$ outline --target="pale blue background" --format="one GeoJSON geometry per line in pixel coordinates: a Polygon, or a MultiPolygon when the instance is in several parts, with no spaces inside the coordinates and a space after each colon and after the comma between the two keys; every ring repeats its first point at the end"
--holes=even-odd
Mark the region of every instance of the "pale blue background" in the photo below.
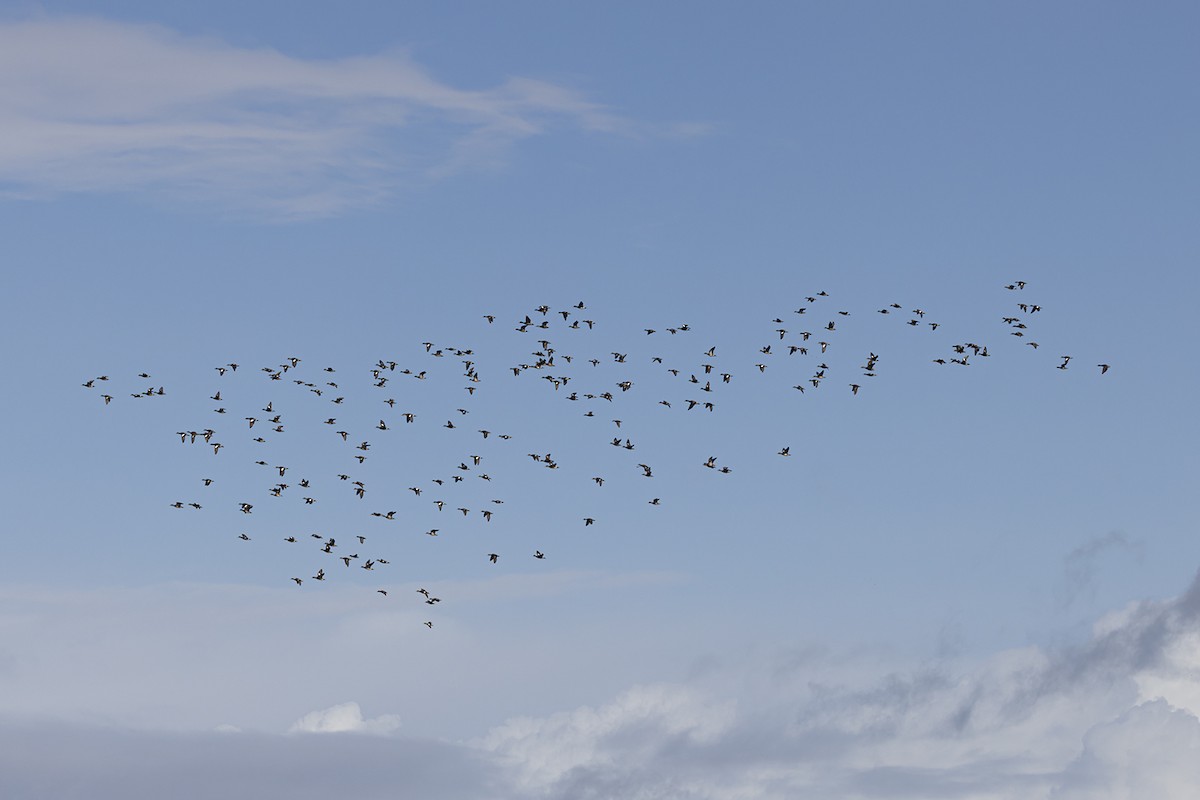
{"type": "MultiPolygon", "coordinates": [[[[171,435],[205,417],[217,365],[236,359],[247,404],[273,398],[256,368],[291,355],[359,374],[382,356],[427,369],[422,340],[473,347],[495,393],[475,399],[470,423],[487,412],[513,427],[515,461],[495,495],[512,497],[487,534],[511,547],[493,568],[470,542],[426,542],[386,577],[408,594],[411,581],[450,584],[595,571],[605,588],[437,608],[461,651],[488,663],[559,650],[539,695],[515,677],[490,683],[464,668],[470,701],[443,717],[451,688],[312,692],[300,678],[237,718],[232,709],[148,712],[148,724],[278,730],[308,711],[351,698],[404,716],[407,734],[469,737],[515,713],[539,714],[600,701],[633,682],[681,679],[732,648],[883,647],[910,659],[981,658],[1006,648],[1084,641],[1096,617],[1131,601],[1179,594],[1200,565],[1195,526],[1197,279],[1197,6],[1189,3],[658,3],[644,4],[134,3],[6,5],[5,21],[90,15],[314,63],[401,51],[435,80],[458,89],[489,90],[515,76],[562,86],[636,127],[636,133],[588,131],[568,120],[497,148],[494,158],[441,176],[406,176],[367,206],[285,220],[170,185],[47,187],[28,174],[0,173],[4,358],[4,544],[0,580],[18,592],[101,592],[196,584],[279,590],[312,559],[281,563],[272,528],[243,548],[235,508],[186,515],[166,504],[201,497],[193,481],[209,467],[171,435]],[[714,343],[737,378],[705,418],[657,415],[659,394],[623,399],[640,448],[658,456],[653,492],[630,477],[591,493],[587,478],[626,467],[603,447],[618,413],[587,421],[532,376],[517,381],[506,368],[530,349],[510,323],[543,302],[563,309],[584,299],[598,329],[560,352],[639,354],[628,376],[669,387],[646,362],[655,354],[694,370],[714,343]],[[820,289],[845,310],[846,372],[869,350],[883,354],[879,377],[853,399],[841,380],[798,398],[779,374],[754,375],[757,348],[774,340],[773,323],[820,289]],[[146,369],[170,396],[103,407],[79,383],[104,372],[133,385],[146,369]],[[1018,344],[998,320],[1018,299],[1041,303],[1036,354],[1018,344]],[[992,342],[993,359],[956,372],[928,363],[956,339],[992,342]],[[873,313],[893,299],[943,321],[938,338],[873,313]],[[550,476],[526,467],[525,451],[553,449],[572,473],[550,476]],[[713,453],[736,470],[722,477],[698,466],[713,453]],[[665,341],[664,327],[686,321],[694,332],[665,341]],[[526,558],[535,546],[553,555],[545,564],[526,558]],[[1029,281],[1019,298],[1003,284],[1029,281]]],[[[384,152],[417,162],[456,127],[436,118],[412,134],[400,129],[384,152]]],[[[413,464],[454,464],[476,441],[441,452],[437,430],[408,452],[413,464]]],[[[381,476],[369,510],[406,507],[407,472],[388,501],[381,476]]],[[[84,714],[102,720],[141,719],[98,702],[84,714]]],[[[265,510],[260,473],[247,472],[245,496],[265,510]]],[[[416,660],[444,645],[431,635],[406,646],[416,660]]],[[[451,409],[461,393],[452,364],[441,364],[451,409]]],[[[355,577],[364,609],[376,583],[355,577]]],[[[277,526],[306,525],[296,507],[277,526]]],[[[356,395],[377,401],[361,378],[356,395]]]]}

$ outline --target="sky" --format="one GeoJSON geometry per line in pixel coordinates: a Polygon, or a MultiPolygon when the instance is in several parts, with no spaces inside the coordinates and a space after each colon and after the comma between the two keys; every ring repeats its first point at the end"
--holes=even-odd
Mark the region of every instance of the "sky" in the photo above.
{"type": "Polygon", "coordinates": [[[365,3],[0,3],[0,317],[5,359],[4,557],[0,559],[0,792],[11,798],[392,798],[1186,798],[1200,776],[1200,552],[1194,518],[1197,320],[1197,8],[1186,3],[365,3]]]}

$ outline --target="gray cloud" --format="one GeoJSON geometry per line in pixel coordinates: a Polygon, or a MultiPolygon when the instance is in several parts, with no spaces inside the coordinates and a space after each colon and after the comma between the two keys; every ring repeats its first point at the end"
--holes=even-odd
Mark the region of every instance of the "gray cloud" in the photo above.
{"type": "Polygon", "coordinates": [[[277,797],[295,800],[377,800],[422,796],[474,800],[490,797],[498,773],[485,754],[457,745],[423,740],[356,735],[292,737],[236,733],[169,733],[106,729],[56,723],[9,722],[0,724],[0,796],[17,800],[52,798],[59,800],[128,800],[132,798],[172,798],[178,800],[246,800],[277,797]]]}

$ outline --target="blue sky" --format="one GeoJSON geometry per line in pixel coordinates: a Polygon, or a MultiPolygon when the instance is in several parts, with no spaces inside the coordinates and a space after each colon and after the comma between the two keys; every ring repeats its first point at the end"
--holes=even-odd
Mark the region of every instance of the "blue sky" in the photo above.
{"type": "MultiPolygon", "coordinates": [[[[311,760],[312,736],[368,764],[380,752],[430,767],[355,788],[365,798],[407,779],[433,796],[596,797],[1108,797],[1121,784],[1174,798],[1194,784],[1200,706],[1196,670],[1193,398],[1197,236],[1196,10],[1188,4],[1061,3],[615,4],[259,4],[5,4],[0,17],[0,225],[4,240],[5,450],[0,736],[25,748],[1,773],[20,797],[64,757],[114,797],[124,779],[81,760],[87,750],[158,746],[164,767],[136,790],[154,796],[210,753],[238,777],[243,751],[285,766],[311,760]],[[279,540],[309,529],[377,544],[388,569],[308,578],[332,557],[279,540]],[[596,320],[595,330],[549,330],[567,385],[557,391],[526,364],[543,334],[513,329],[540,304],[596,320]],[[314,507],[269,496],[274,465],[313,475],[314,507]],[[270,402],[288,414],[287,433],[256,444],[243,420],[270,402]],[[713,412],[684,410],[711,346],[717,368],[713,412]],[[330,415],[375,446],[362,466],[321,420],[330,415]],[[381,358],[429,375],[376,388],[368,371],[381,358]],[[219,427],[226,453],[179,444],[175,431],[219,427]],[[930,363],[968,340],[990,346],[969,368],[930,363]],[[473,453],[484,459],[459,489],[432,486],[473,453]],[[482,379],[469,397],[454,348],[471,350],[482,379]],[[337,380],[345,406],[291,383],[337,380]],[[303,361],[278,384],[259,371],[294,355],[303,361]],[[369,485],[360,502],[333,476],[344,469],[369,485]],[[112,405],[80,383],[110,374],[112,405]],[[169,393],[137,400],[143,370],[169,393]],[[605,385],[615,402],[563,399],[605,385]],[[837,321],[826,356],[814,346],[826,321],[837,321]],[[779,352],[813,330],[808,356],[779,352]],[[793,391],[826,361],[825,385],[793,391]],[[1168,743],[1122,761],[1131,741],[1168,743]],[[562,469],[548,472],[528,454],[553,452],[562,469]],[[607,446],[617,433],[637,441],[635,454],[607,446]],[[1027,339],[1000,320],[1012,314],[1029,324],[1027,339]],[[421,585],[445,598],[435,609],[420,602],[421,585]],[[856,367],[879,353],[876,378],[856,367]],[[714,454],[731,474],[702,468],[714,454]],[[492,523],[475,515],[498,498],[492,523]]],[[[214,778],[193,796],[239,796],[214,778]]],[[[281,777],[265,791],[317,791],[281,777]]]]}

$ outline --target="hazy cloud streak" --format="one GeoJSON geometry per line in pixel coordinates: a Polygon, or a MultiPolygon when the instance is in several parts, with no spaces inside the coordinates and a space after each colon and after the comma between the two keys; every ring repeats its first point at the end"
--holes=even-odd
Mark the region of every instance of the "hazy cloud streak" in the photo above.
{"type": "Polygon", "coordinates": [[[22,196],[79,191],[152,191],[225,206],[278,220],[322,216],[375,202],[398,188],[468,168],[495,165],[513,142],[562,126],[589,131],[635,133],[634,126],[566,88],[517,76],[489,89],[463,90],[439,82],[399,52],[334,60],[297,59],[267,48],[240,48],[210,38],[186,37],[159,26],[123,24],[88,18],[49,18],[0,24],[0,186],[7,194],[22,196]]]}

